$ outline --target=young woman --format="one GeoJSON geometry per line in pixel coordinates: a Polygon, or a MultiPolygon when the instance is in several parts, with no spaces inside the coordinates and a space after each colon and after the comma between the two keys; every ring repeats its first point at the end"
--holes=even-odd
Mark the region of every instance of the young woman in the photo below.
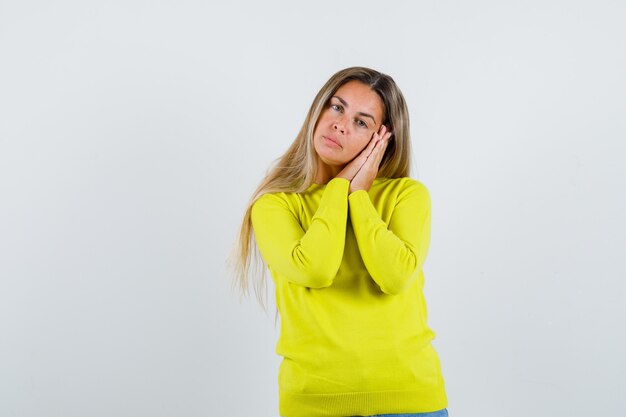
{"type": "MultiPolygon", "coordinates": [[[[279,413],[283,417],[360,416],[380,415],[438,417],[447,416],[447,399],[438,355],[431,344],[435,334],[427,323],[427,309],[422,289],[424,284],[423,266],[430,243],[431,203],[426,185],[409,177],[410,165],[409,116],[403,95],[391,77],[363,66],[340,70],[329,79],[316,96],[296,139],[263,180],[253,195],[244,217],[240,235],[237,281],[245,294],[256,246],[270,272],[276,288],[276,301],[282,322],[276,352],[283,357],[279,372],[279,413]]],[[[263,274],[255,283],[257,296],[266,283],[263,274]]]]}

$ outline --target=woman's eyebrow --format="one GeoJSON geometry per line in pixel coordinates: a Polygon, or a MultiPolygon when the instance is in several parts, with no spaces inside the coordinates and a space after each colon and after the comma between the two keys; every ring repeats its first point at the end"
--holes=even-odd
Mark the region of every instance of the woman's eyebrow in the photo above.
{"type": "MultiPolygon", "coordinates": [[[[361,112],[357,112],[357,114],[362,116],[371,118],[373,121],[375,125],[376,123],[375,118],[371,115],[367,113],[361,112]]],[[[334,96],[331,98],[335,98],[337,99],[347,108],[349,107],[348,103],[345,100],[338,96],[334,96]]]]}

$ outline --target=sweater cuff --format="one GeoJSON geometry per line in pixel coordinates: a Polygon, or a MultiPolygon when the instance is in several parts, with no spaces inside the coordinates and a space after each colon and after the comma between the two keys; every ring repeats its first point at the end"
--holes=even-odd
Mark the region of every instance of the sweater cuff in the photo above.
{"type": "Polygon", "coordinates": [[[331,179],[327,184],[326,189],[330,188],[340,190],[344,190],[347,192],[349,189],[350,181],[344,178],[338,177],[331,179]]]}
{"type": "Polygon", "coordinates": [[[376,223],[381,222],[380,217],[369,196],[368,192],[364,190],[358,190],[349,194],[348,197],[349,209],[351,218],[359,222],[364,221],[376,223]]]}
{"type": "Polygon", "coordinates": [[[371,204],[371,201],[368,192],[364,190],[358,190],[349,194],[348,197],[349,203],[353,203],[361,205],[369,203],[371,204]]]}
{"type": "Polygon", "coordinates": [[[329,211],[332,212],[340,212],[346,214],[348,202],[347,198],[349,189],[350,182],[343,178],[334,178],[327,183],[320,201],[316,215],[320,215],[329,211]]]}

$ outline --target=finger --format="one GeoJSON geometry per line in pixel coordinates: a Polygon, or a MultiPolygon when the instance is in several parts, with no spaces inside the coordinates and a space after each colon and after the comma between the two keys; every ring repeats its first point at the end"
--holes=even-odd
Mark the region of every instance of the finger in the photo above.
{"type": "Polygon", "coordinates": [[[379,141],[382,139],[384,139],[387,133],[387,126],[383,124],[383,125],[380,126],[378,131],[374,133],[373,138],[379,141]]]}
{"type": "Polygon", "coordinates": [[[390,133],[386,133],[385,135],[380,138],[379,142],[380,146],[377,146],[376,149],[379,150],[382,148],[383,152],[386,147],[389,141],[389,139],[391,135],[390,133]]]}
{"type": "Polygon", "coordinates": [[[380,138],[378,137],[376,133],[375,132],[370,141],[363,151],[362,150],[362,155],[367,156],[369,156],[373,150],[380,138]]]}
{"type": "Polygon", "coordinates": [[[385,125],[385,129],[381,132],[380,137],[385,140],[389,139],[392,136],[392,132],[388,130],[386,126],[385,125]]]}
{"type": "Polygon", "coordinates": [[[384,135],[380,140],[381,144],[383,145],[382,148],[382,152],[383,150],[383,153],[386,148],[392,135],[390,132],[388,132],[384,134],[384,135]]]}
{"type": "Polygon", "coordinates": [[[385,139],[381,140],[374,150],[372,156],[369,158],[375,160],[374,162],[375,166],[378,166],[380,162],[381,162],[388,144],[388,140],[389,136],[385,135],[385,139]]]}
{"type": "Polygon", "coordinates": [[[376,144],[369,156],[368,155],[361,168],[362,169],[372,171],[377,171],[379,162],[382,159],[381,152],[378,150],[383,147],[382,141],[379,140],[376,144]]]}
{"type": "Polygon", "coordinates": [[[379,139],[383,137],[384,137],[385,133],[386,135],[387,130],[387,126],[383,125],[381,125],[378,130],[377,133],[379,139]]]}

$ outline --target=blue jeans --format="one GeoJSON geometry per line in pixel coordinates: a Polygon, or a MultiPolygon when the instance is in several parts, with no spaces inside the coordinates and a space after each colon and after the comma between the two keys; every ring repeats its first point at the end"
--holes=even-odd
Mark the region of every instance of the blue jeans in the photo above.
{"type": "MultiPolygon", "coordinates": [[[[442,409],[442,410],[431,412],[422,413],[398,414],[381,414],[369,416],[364,417],[448,417],[447,409],[442,409]]],[[[350,416],[353,417],[361,417],[359,416],[350,416]]]]}
{"type": "MultiPolygon", "coordinates": [[[[441,410],[432,412],[420,413],[398,414],[380,414],[366,417],[448,417],[447,409],[443,409],[441,410]]],[[[351,416],[354,417],[359,417],[357,416],[351,416]]]]}

